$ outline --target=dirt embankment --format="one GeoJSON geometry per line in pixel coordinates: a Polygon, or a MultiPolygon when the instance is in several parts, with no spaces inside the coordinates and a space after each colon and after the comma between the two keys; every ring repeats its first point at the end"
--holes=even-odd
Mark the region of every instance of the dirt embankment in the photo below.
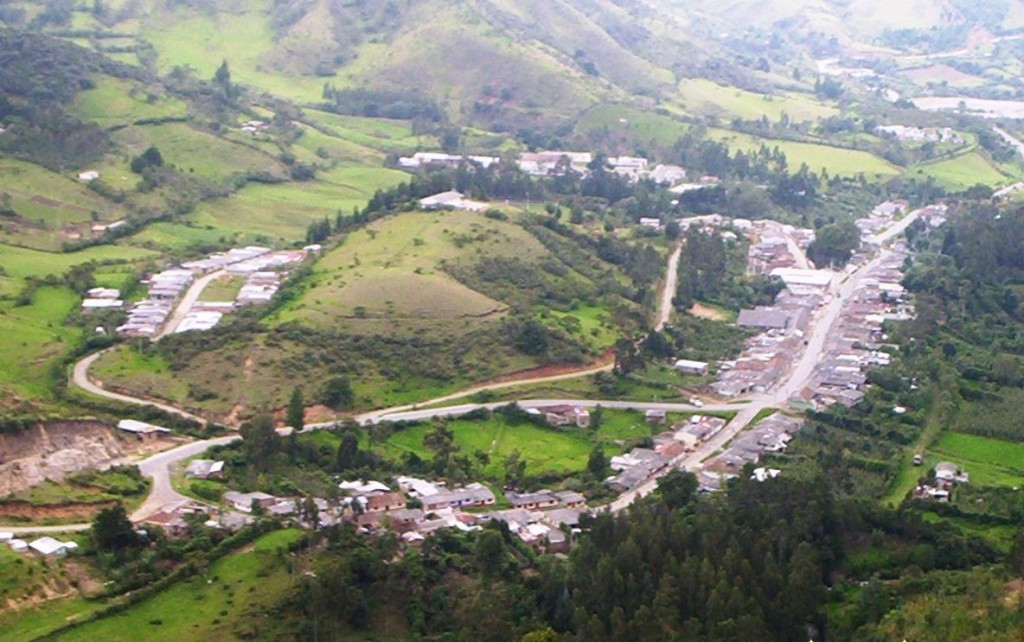
{"type": "Polygon", "coordinates": [[[23,491],[47,480],[60,480],[68,475],[87,470],[106,467],[126,454],[122,444],[107,425],[99,421],[82,420],[48,422],[17,433],[0,434],[0,497],[23,491]]]}

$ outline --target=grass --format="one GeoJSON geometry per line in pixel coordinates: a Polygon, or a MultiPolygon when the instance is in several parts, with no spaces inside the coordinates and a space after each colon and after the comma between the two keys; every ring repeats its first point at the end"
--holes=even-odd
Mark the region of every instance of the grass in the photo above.
{"type": "Polygon", "coordinates": [[[410,122],[406,121],[380,118],[370,118],[337,114],[309,109],[304,114],[340,139],[385,152],[406,153],[421,149],[435,149],[439,144],[436,136],[419,135],[414,133],[410,122]]]}
{"type": "Polygon", "coordinates": [[[77,94],[71,111],[81,119],[92,120],[103,127],[128,124],[143,119],[151,119],[186,116],[188,112],[186,104],[175,97],[150,94],[146,87],[128,80],[104,76],[99,79],[95,87],[77,94]]]}
{"type": "Polygon", "coordinates": [[[0,264],[9,277],[22,278],[34,276],[41,277],[48,275],[61,275],[72,267],[92,261],[101,262],[131,262],[143,259],[149,259],[158,257],[156,252],[147,249],[108,245],[94,246],[81,251],[70,253],[52,253],[0,243],[0,264]]]}
{"type": "Polygon", "coordinates": [[[340,210],[349,216],[355,207],[363,207],[376,190],[392,186],[408,179],[405,173],[383,168],[355,167],[344,167],[320,174],[316,180],[275,185],[258,184],[249,186],[229,198],[205,202],[199,205],[191,219],[199,227],[210,227],[224,234],[233,235],[238,243],[266,240],[287,243],[304,240],[308,224],[326,217],[332,221],[340,210]]]}
{"type": "Polygon", "coordinates": [[[276,94],[302,102],[314,102],[321,99],[323,79],[270,71],[259,60],[275,48],[273,32],[267,13],[261,8],[242,9],[221,15],[180,7],[167,12],[155,12],[151,19],[141,25],[141,33],[159,52],[157,63],[160,72],[166,73],[176,66],[189,66],[201,78],[211,78],[222,61],[229,61],[233,81],[256,86],[276,94]]]}
{"type": "Polygon", "coordinates": [[[942,186],[950,190],[961,190],[979,184],[989,185],[995,187],[1002,185],[1012,180],[978,152],[972,152],[950,159],[918,166],[911,171],[915,174],[932,177],[942,186]]]}
{"type": "Polygon", "coordinates": [[[170,123],[153,126],[129,126],[114,133],[113,138],[133,156],[141,153],[151,146],[158,147],[166,164],[175,166],[185,173],[191,173],[218,182],[230,182],[234,177],[248,172],[263,173],[280,180],[289,177],[286,168],[278,159],[266,153],[239,143],[232,142],[184,123],[170,123]]]}
{"type": "Polygon", "coordinates": [[[576,132],[583,134],[594,132],[613,137],[618,136],[625,136],[630,140],[646,144],[655,141],[671,144],[689,132],[690,126],[671,117],[622,105],[602,104],[589,109],[580,119],[576,126],[576,132]]]}
{"type": "Polygon", "coordinates": [[[199,246],[214,245],[227,245],[232,239],[222,231],[210,226],[202,226],[165,222],[157,222],[146,226],[143,230],[128,238],[125,242],[132,245],[137,245],[159,250],[175,252],[199,246]]]}
{"type": "Polygon", "coordinates": [[[769,149],[777,147],[786,154],[789,168],[794,172],[805,162],[813,172],[819,173],[826,168],[831,175],[845,175],[850,176],[862,173],[867,177],[883,178],[900,174],[899,168],[866,151],[846,149],[821,144],[757,138],[752,136],[721,129],[709,129],[709,137],[727,143],[734,150],[755,151],[765,144],[769,149]]]}
{"type": "Polygon", "coordinates": [[[77,180],[48,170],[39,166],[4,157],[0,162],[0,194],[4,194],[5,206],[17,212],[18,218],[0,217],[0,232],[5,241],[47,250],[59,249],[62,244],[83,236],[88,238],[93,220],[110,221],[122,218],[125,213],[121,206],[111,204],[77,180]]]}
{"type": "Polygon", "coordinates": [[[605,308],[598,306],[583,306],[566,313],[554,311],[545,311],[540,316],[541,320],[553,327],[560,328],[588,344],[599,348],[603,348],[614,345],[619,336],[617,329],[612,321],[611,316],[605,308]]]}
{"type": "MultiPolygon", "coordinates": [[[[527,474],[569,474],[582,471],[586,466],[587,458],[594,444],[589,433],[580,429],[559,430],[544,428],[528,423],[511,424],[503,417],[496,415],[486,421],[454,420],[447,423],[455,436],[455,441],[467,455],[482,451],[490,456],[490,462],[484,470],[488,475],[500,478],[503,474],[502,462],[514,451],[519,451],[522,460],[527,462],[527,474]]],[[[423,438],[430,428],[428,423],[407,428],[393,435],[387,443],[386,448],[393,456],[409,450],[428,460],[433,456],[423,445],[423,438]]]]}
{"type": "Polygon", "coordinates": [[[1017,487],[1024,486],[1024,466],[1019,462],[1024,462],[1024,444],[954,432],[946,432],[938,438],[928,452],[941,460],[947,460],[957,464],[969,473],[971,484],[978,486],[1004,486],[1017,487]]]}
{"type": "Polygon", "coordinates": [[[188,385],[175,374],[163,358],[155,354],[151,355],[142,354],[125,346],[121,346],[104,354],[90,369],[90,375],[99,380],[108,384],[130,387],[133,391],[146,395],[182,402],[188,399],[188,385]]]}
{"type": "Polygon", "coordinates": [[[186,639],[239,637],[239,630],[258,631],[260,624],[249,619],[251,612],[270,607],[293,588],[294,580],[285,561],[276,552],[300,538],[302,531],[291,529],[273,532],[262,537],[251,546],[215,562],[203,573],[177,584],[121,612],[83,625],[54,638],[63,641],[90,641],[125,642],[131,640],[145,640],[149,642],[176,642],[186,639]]]}
{"type": "Polygon", "coordinates": [[[4,348],[0,353],[0,388],[7,404],[16,399],[47,397],[50,391],[49,367],[52,362],[67,351],[81,336],[80,330],[63,326],[63,319],[79,305],[79,298],[67,288],[45,287],[37,290],[31,305],[17,306],[10,302],[0,302],[0,333],[4,338],[3,342],[4,348]]]}
{"type": "Polygon", "coordinates": [[[811,121],[838,115],[840,110],[832,106],[827,105],[810,96],[790,93],[775,95],[760,94],[732,87],[723,86],[706,79],[685,79],[679,83],[679,93],[682,105],[691,113],[697,115],[718,115],[724,118],[741,118],[747,120],[759,120],[763,115],[774,121],[780,120],[782,114],[787,114],[793,121],[811,121]]]}
{"type": "Polygon", "coordinates": [[[226,276],[213,281],[206,286],[200,295],[199,300],[216,302],[233,301],[246,281],[246,277],[242,276],[226,276]]]}
{"type": "Polygon", "coordinates": [[[279,316],[279,321],[300,320],[320,325],[337,323],[340,318],[388,319],[389,323],[398,318],[417,321],[463,318],[469,320],[504,310],[504,305],[465,286],[441,271],[441,261],[455,262],[473,259],[478,256],[536,256],[547,253],[540,243],[521,228],[511,223],[492,220],[472,212],[417,212],[388,217],[352,233],[343,245],[329,253],[316,264],[313,285],[279,316]]]}

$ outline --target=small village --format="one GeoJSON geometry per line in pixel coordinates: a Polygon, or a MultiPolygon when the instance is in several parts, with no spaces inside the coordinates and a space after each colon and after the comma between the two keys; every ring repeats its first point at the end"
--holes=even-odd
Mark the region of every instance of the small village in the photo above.
{"type": "MultiPolygon", "coordinates": [[[[300,250],[274,251],[267,247],[251,246],[214,253],[203,259],[182,263],[180,267],[169,268],[148,277],[143,283],[148,288],[145,297],[128,305],[122,298],[120,291],[112,288],[92,288],[82,303],[83,312],[127,309],[126,321],[115,328],[118,335],[157,338],[164,334],[208,330],[218,325],[224,316],[245,306],[267,304],[279,290],[291,267],[305,261],[309,255],[319,251],[319,246],[311,245],[300,250]],[[215,279],[237,279],[243,281],[233,299],[220,301],[182,300],[200,277],[215,279]]],[[[105,332],[106,328],[98,327],[96,332],[105,332]]]]}

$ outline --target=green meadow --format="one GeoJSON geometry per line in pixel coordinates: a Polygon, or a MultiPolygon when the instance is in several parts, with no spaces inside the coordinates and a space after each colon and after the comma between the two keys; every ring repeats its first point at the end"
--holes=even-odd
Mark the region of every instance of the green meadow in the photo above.
{"type": "Polygon", "coordinates": [[[205,202],[199,205],[190,219],[201,227],[207,226],[236,237],[238,243],[267,239],[273,242],[289,243],[304,240],[309,223],[326,217],[332,221],[340,210],[348,217],[356,207],[362,208],[375,191],[395,185],[408,179],[408,174],[394,170],[371,167],[340,167],[319,174],[316,180],[275,185],[256,184],[248,186],[230,197],[205,202]]]}
{"type": "Polygon", "coordinates": [[[0,388],[9,399],[20,399],[44,397],[50,392],[49,364],[70,348],[81,336],[81,331],[63,325],[62,320],[79,305],[79,297],[66,288],[43,287],[36,292],[30,305],[18,306],[8,301],[0,302],[0,333],[4,338],[4,349],[0,354],[0,388]]]}
{"type": "Polygon", "coordinates": [[[866,151],[846,149],[822,144],[757,138],[752,136],[721,129],[710,129],[709,137],[724,142],[734,150],[755,151],[764,145],[770,149],[778,147],[786,155],[790,169],[795,172],[805,162],[811,170],[819,173],[826,168],[831,175],[844,175],[851,176],[863,173],[867,178],[884,178],[894,176],[901,172],[898,168],[884,160],[866,151]]]}
{"type": "Polygon", "coordinates": [[[285,167],[275,156],[240,143],[234,143],[185,123],[170,123],[161,125],[145,126],[132,126],[118,130],[112,137],[132,155],[140,154],[152,145],[158,148],[166,164],[173,165],[185,173],[191,173],[218,182],[228,182],[236,176],[249,172],[263,173],[282,180],[289,176],[285,167]]]}
{"type": "Polygon", "coordinates": [[[978,486],[1008,486],[1015,487],[1024,486],[1024,444],[948,431],[941,435],[929,450],[930,454],[937,458],[936,461],[946,460],[954,463],[963,468],[970,476],[971,484],[978,486]]]}
{"type": "Polygon", "coordinates": [[[125,642],[139,640],[150,642],[174,642],[202,637],[231,638],[248,637],[238,632],[249,631],[252,636],[265,625],[248,617],[251,612],[270,608],[294,587],[295,580],[281,551],[301,537],[301,531],[289,529],[270,533],[258,539],[254,544],[215,562],[202,572],[120,612],[80,626],[53,638],[65,642],[103,640],[107,642],[125,642]]]}
{"type": "Polygon", "coordinates": [[[109,127],[128,124],[143,119],[152,119],[187,116],[188,112],[187,105],[178,98],[149,92],[145,86],[128,80],[105,76],[96,83],[94,88],[80,92],[76,97],[71,111],[81,118],[94,121],[102,127],[109,127]]]}
{"type": "Polygon", "coordinates": [[[919,165],[911,170],[913,174],[933,177],[940,185],[950,190],[961,190],[979,184],[989,185],[995,188],[1011,182],[1016,179],[1005,174],[978,152],[971,152],[947,160],[919,165]]]}
{"type": "Polygon", "coordinates": [[[785,114],[795,121],[811,121],[839,114],[839,110],[835,107],[823,103],[808,95],[785,93],[774,95],[760,94],[733,87],[727,87],[706,79],[685,79],[679,83],[679,99],[685,109],[693,115],[718,115],[725,119],[738,118],[749,120],[757,120],[766,115],[769,120],[777,121],[785,114]]]}

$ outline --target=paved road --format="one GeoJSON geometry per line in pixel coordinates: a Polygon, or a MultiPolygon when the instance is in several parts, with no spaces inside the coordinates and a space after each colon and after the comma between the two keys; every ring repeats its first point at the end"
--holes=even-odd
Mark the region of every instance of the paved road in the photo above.
{"type": "Polygon", "coordinates": [[[680,238],[674,248],[669,258],[664,285],[661,296],[658,319],[654,327],[655,332],[662,331],[670,318],[673,307],[673,300],[676,294],[678,278],[678,267],[684,242],[683,238],[680,238]]]}
{"type": "Polygon", "coordinates": [[[238,434],[190,443],[150,456],[137,464],[141,474],[152,479],[150,494],[142,505],[131,514],[132,521],[140,521],[156,512],[167,503],[189,499],[173,489],[170,479],[171,475],[170,471],[173,465],[185,459],[197,455],[214,446],[227,444],[242,439],[238,434]]]}
{"type": "Polygon", "coordinates": [[[154,401],[134,397],[106,390],[89,378],[89,370],[95,361],[108,350],[104,350],[88,356],[76,363],[71,374],[71,383],[92,394],[114,400],[135,405],[153,406],[162,410],[200,423],[204,425],[208,423],[206,419],[170,405],[154,401]]]}
{"type": "Polygon", "coordinates": [[[164,325],[162,330],[153,337],[154,341],[174,332],[199,298],[209,283],[227,274],[226,270],[222,269],[199,278],[190,286],[164,325]]]}

